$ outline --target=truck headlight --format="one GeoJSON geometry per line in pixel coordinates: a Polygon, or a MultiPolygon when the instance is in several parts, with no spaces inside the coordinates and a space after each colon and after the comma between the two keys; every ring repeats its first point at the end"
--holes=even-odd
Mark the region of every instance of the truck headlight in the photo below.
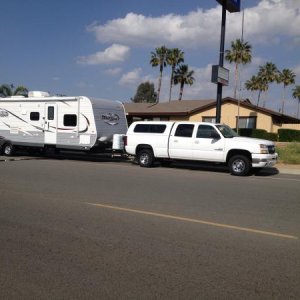
{"type": "Polygon", "coordinates": [[[259,147],[260,145],[260,153],[263,154],[268,154],[269,153],[268,146],[264,144],[260,144],[259,147]]]}

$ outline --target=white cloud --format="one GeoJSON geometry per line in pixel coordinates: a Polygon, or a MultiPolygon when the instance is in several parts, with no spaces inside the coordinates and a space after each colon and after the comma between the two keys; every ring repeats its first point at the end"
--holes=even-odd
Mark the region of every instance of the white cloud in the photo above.
{"type": "MultiPolygon", "coordinates": [[[[220,33],[221,11],[221,6],[216,3],[216,7],[208,10],[199,9],[191,12],[185,15],[180,15],[170,14],[157,17],[149,17],[139,14],[129,13],[123,18],[114,19],[109,21],[105,24],[100,24],[94,23],[88,26],[88,31],[94,32],[98,41],[102,43],[115,42],[139,46],[148,46],[155,47],[164,44],[168,46],[189,47],[208,47],[215,46],[219,43],[220,33]]],[[[254,43],[279,43],[282,36],[294,37],[297,40],[300,36],[300,17],[299,8],[296,4],[297,0],[262,0],[257,6],[245,9],[245,34],[247,40],[252,39],[254,43]]],[[[227,13],[227,22],[226,39],[231,40],[241,36],[241,28],[242,18],[241,13],[227,13]]]]}
{"type": "Polygon", "coordinates": [[[117,42],[143,46],[151,46],[164,43],[167,44],[186,45],[187,41],[189,43],[198,44],[202,38],[211,37],[204,42],[207,43],[211,43],[211,38],[217,41],[219,38],[219,34],[214,37],[214,27],[215,19],[220,20],[220,9],[213,9],[205,11],[199,9],[195,12],[191,12],[185,16],[170,14],[158,17],[147,17],[143,15],[133,13],[129,13],[123,18],[115,19],[110,21],[103,25],[94,23],[88,26],[88,30],[95,33],[96,37],[99,42],[117,42]]]}
{"type": "Polygon", "coordinates": [[[87,56],[82,56],[77,58],[77,63],[87,65],[108,64],[122,62],[128,57],[130,50],[131,49],[127,46],[118,44],[113,44],[113,45],[107,48],[103,51],[100,51],[94,54],[87,56]]]}
{"type": "Polygon", "coordinates": [[[141,68],[137,68],[125,74],[123,74],[119,82],[120,84],[124,85],[131,86],[137,83],[138,82],[140,82],[140,79],[142,70],[141,68]]]}
{"type": "MultiPolygon", "coordinates": [[[[267,43],[280,43],[282,36],[300,38],[300,21],[299,4],[298,0],[288,1],[290,0],[262,0],[256,7],[250,8],[245,10],[245,31],[247,38],[252,39],[256,42],[267,43]],[[295,5],[297,1],[299,5],[295,5]]],[[[237,25],[233,20],[231,26],[237,25]]]]}
{"type": "Polygon", "coordinates": [[[113,76],[119,75],[122,71],[122,68],[118,68],[119,67],[115,68],[110,68],[106,70],[105,71],[106,74],[113,76]]]}
{"type": "Polygon", "coordinates": [[[211,83],[211,78],[212,64],[211,66],[210,64],[203,68],[192,67],[188,68],[195,71],[193,76],[195,80],[193,84],[194,85],[185,85],[183,95],[183,99],[212,99],[216,98],[217,88],[216,84],[211,83]]]}
{"type": "Polygon", "coordinates": [[[154,80],[152,76],[148,75],[142,75],[142,68],[136,68],[127,73],[122,75],[121,79],[119,80],[119,84],[123,85],[129,88],[136,88],[140,83],[148,81],[153,82],[154,80]]]}

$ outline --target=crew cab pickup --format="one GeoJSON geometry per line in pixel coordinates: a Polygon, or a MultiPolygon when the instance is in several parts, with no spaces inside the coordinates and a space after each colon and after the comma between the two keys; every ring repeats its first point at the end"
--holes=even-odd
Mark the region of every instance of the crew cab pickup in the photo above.
{"type": "Polygon", "coordinates": [[[178,122],[166,121],[142,121],[132,123],[128,129],[125,139],[125,150],[130,155],[136,156],[138,162],[141,167],[151,167],[155,160],[189,160],[222,163],[227,165],[231,174],[239,176],[244,176],[248,174],[252,168],[272,167],[277,161],[278,154],[275,151],[275,144],[271,141],[238,136],[231,128],[223,124],[216,124],[200,122],[187,122],[182,121],[178,122]]]}

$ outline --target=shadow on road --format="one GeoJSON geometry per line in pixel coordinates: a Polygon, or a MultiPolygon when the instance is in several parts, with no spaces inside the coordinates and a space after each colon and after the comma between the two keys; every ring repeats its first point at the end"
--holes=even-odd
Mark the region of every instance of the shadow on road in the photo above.
{"type": "MultiPolygon", "coordinates": [[[[171,162],[166,164],[164,163],[160,164],[160,166],[168,168],[181,169],[185,169],[199,171],[217,172],[220,173],[229,173],[228,167],[224,164],[211,163],[203,162],[183,162],[180,161],[176,162],[171,162]]],[[[265,168],[263,169],[252,169],[252,170],[248,176],[255,176],[260,177],[273,176],[279,174],[279,173],[278,169],[274,168],[265,168]]]]}
{"type": "MultiPolygon", "coordinates": [[[[30,155],[26,152],[18,152],[13,156],[8,157],[6,156],[0,156],[0,161],[7,161],[30,160],[44,159],[51,160],[74,160],[78,161],[99,162],[120,162],[136,164],[137,165],[136,161],[131,159],[124,155],[112,156],[112,153],[90,153],[82,152],[66,151],[62,151],[59,153],[49,152],[43,155],[35,155],[37,156],[30,155]]],[[[195,171],[202,171],[224,173],[229,173],[228,167],[223,164],[189,161],[166,161],[162,162],[155,162],[154,167],[170,168],[175,169],[183,169],[195,171]]],[[[255,176],[260,177],[273,176],[279,174],[279,170],[273,167],[271,168],[265,168],[259,170],[253,169],[249,176],[255,176]]]]}

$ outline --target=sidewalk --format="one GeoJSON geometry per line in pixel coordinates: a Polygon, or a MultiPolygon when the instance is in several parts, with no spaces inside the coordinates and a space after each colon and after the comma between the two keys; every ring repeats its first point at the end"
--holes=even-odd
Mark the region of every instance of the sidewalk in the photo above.
{"type": "Polygon", "coordinates": [[[283,174],[287,174],[300,175],[300,167],[299,163],[298,165],[288,164],[278,163],[273,167],[277,169],[278,169],[279,173],[283,174]]]}

